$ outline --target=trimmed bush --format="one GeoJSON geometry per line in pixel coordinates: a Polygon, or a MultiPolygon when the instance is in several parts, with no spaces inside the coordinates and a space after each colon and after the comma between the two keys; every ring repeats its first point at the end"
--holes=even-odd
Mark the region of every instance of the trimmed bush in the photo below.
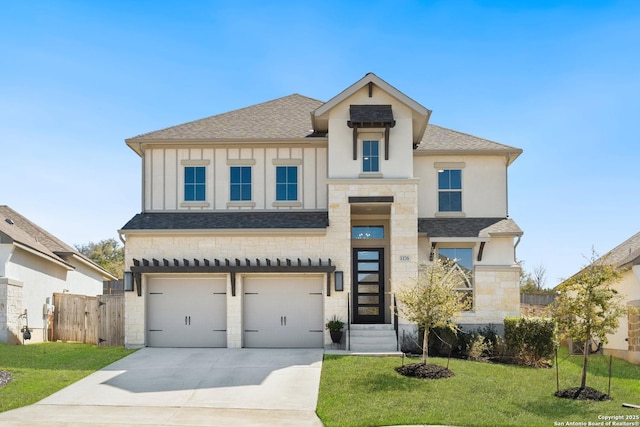
{"type": "Polygon", "coordinates": [[[558,344],[556,339],[557,333],[557,325],[555,321],[548,318],[526,317],[508,317],[504,319],[505,339],[508,351],[516,357],[520,363],[533,366],[540,366],[546,364],[551,358],[558,344]]]}

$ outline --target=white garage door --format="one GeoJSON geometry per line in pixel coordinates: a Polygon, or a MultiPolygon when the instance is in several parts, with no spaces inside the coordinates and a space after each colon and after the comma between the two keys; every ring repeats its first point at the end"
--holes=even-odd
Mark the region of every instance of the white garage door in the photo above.
{"type": "Polygon", "coordinates": [[[151,347],[226,347],[226,278],[157,277],[147,279],[147,345],[151,347]]]}
{"type": "Polygon", "coordinates": [[[258,277],[245,277],[244,282],[244,347],[301,347],[306,348],[323,347],[323,298],[322,291],[323,281],[322,277],[312,276],[262,276],[258,277]]]}

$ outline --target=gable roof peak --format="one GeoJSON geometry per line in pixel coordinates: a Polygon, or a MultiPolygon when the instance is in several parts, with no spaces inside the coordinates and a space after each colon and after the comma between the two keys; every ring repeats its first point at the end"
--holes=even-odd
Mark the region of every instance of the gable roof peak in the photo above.
{"type": "Polygon", "coordinates": [[[105,277],[112,279],[112,280],[117,278],[111,274],[74,248],[65,243],[61,240],[19,213],[6,205],[0,205],[0,235],[4,235],[8,237],[9,241],[28,249],[43,255],[48,259],[70,270],[76,269],[65,258],[66,255],[71,255],[80,259],[86,264],[89,264],[94,270],[98,271],[105,277]]]}
{"type": "Polygon", "coordinates": [[[311,112],[311,118],[313,129],[317,132],[328,131],[328,112],[340,103],[348,98],[367,85],[374,85],[381,89],[389,95],[410,108],[413,112],[414,129],[413,136],[413,140],[414,144],[418,144],[422,138],[430,117],[431,111],[403,93],[396,88],[385,81],[372,72],[368,72],[363,77],[323,104],[311,112]]]}

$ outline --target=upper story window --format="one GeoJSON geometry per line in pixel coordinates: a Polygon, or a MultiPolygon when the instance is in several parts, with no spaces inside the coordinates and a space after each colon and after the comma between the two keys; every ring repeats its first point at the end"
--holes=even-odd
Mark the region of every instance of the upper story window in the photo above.
{"type": "Polygon", "coordinates": [[[205,201],[206,197],[206,166],[185,166],[184,171],[184,201],[205,201]]]}
{"type": "Polygon", "coordinates": [[[472,281],[473,261],[472,248],[438,248],[438,253],[441,258],[445,258],[453,262],[455,266],[454,268],[458,268],[465,274],[465,282],[460,284],[456,289],[461,295],[463,299],[470,301],[469,308],[473,309],[473,288],[472,281]]]}
{"type": "Polygon", "coordinates": [[[298,200],[298,166],[276,166],[276,201],[294,201],[298,200]]]}
{"type": "Polygon", "coordinates": [[[250,201],[252,197],[252,175],[251,166],[230,166],[230,201],[250,201]]]}
{"type": "Polygon", "coordinates": [[[362,165],[362,172],[379,172],[379,141],[375,140],[364,140],[362,154],[363,152],[362,165]]]}
{"type": "Polygon", "coordinates": [[[439,212],[462,212],[462,182],[461,175],[462,171],[459,169],[442,169],[438,171],[438,208],[439,212]]]}

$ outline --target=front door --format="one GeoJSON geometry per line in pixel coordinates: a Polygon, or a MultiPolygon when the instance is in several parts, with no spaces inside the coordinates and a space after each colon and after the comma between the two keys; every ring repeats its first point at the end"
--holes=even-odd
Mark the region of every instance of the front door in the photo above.
{"type": "Polygon", "coordinates": [[[353,248],[353,276],[354,292],[353,290],[354,323],[367,323],[380,324],[384,323],[384,249],[380,248],[353,248]]]}

